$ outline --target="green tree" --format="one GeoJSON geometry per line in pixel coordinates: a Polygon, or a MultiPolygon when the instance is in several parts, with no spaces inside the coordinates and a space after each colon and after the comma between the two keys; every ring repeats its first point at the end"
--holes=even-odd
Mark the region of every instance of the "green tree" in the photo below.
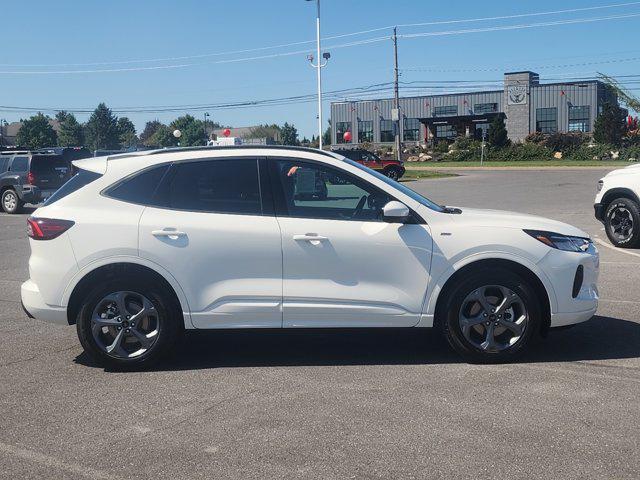
{"type": "MultiPolygon", "coordinates": [[[[329,120],[328,122],[329,124],[327,128],[324,132],[322,136],[323,146],[326,145],[328,146],[331,145],[331,121],[329,120]]],[[[318,144],[319,146],[319,142],[318,140],[318,144]]]]}
{"type": "Polygon", "coordinates": [[[298,136],[297,130],[293,124],[289,124],[285,122],[280,131],[281,135],[281,141],[283,145],[299,145],[298,136]]]}
{"type": "Polygon", "coordinates": [[[63,147],[78,146],[84,146],[84,134],[83,127],[77,120],[74,115],[65,111],[61,111],[56,114],[56,119],[59,123],[58,141],[58,145],[63,147]]]}
{"type": "Polygon", "coordinates": [[[161,122],[157,120],[153,120],[146,123],[145,127],[139,136],[139,139],[142,144],[148,146],[154,146],[154,144],[150,142],[150,140],[161,126],[164,126],[161,122]]]}
{"type": "Polygon", "coordinates": [[[503,116],[500,115],[495,117],[495,118],[491,123],[488,130],[487,139],[488,143],[493,146],[499,148],[509,145],[510,143],[503,116]]]}
{"type": "Polygon", "coordinates": [[[274,124],[270,125],[266,124],[264,125],[260,125],[256,127],[252,128],[251,132],[245,138],[272,138],[276,140],[280,139],[280,134],[281,130],[280,126],[274,124]]]}
{"type": "Polygon", "coordinates": [[[50,118],[40,113],[39,113],[26,120],[22,120],[22,124],[17,134],[16,143],[21,146],[27,147],[31,149],[54,146],[57,144],[57,135],[50,123],[50,118]]]}
{"type": "Polygon", "coordinates": [[[168,147],[177,146],[178,140],[173,134],[173,129],[166,125],[160,123],[156,128],[152,136],[148,139],[146,144],[150,146],[164,147],[168,147]]]}
{"type": "Polygon", "coordinates": [[[87,144],[91,150],[104,149],[118,149],[120,146],[120,136],[117,122],[117,118],[112,112],[104,103],[100,103],[94,111],[88,121],[85,128],[85,132],[87,144]]]}
{"type": "Polygon", "coordinates": [[[121,117],[117,119],[117,124],[119,135],[119,140],[121,148],[126,148],[135,147],[139,144],[139,140],[136,134],[136,130],[134,125],[129,118],[125,117],[121,117]]]}
{"type": "Polygon", "coordinates": [[[205,145],[204,130],[204,126],[203,121],[196,119],[190,115],[185,115],[174,120],[169,126],[172,132],[177,129],[181,131],[181,136],[178,140],[181,146],[200,146],[205,145]]]}
{"type": "Polygon", "coordinates": [[[617,104],[605,103],[600,114],[596,118],[594,126],[594,140],[598,143],[615,145],[617,146],[621,144],[626,131],[625,122],[625,117],[624,112],[617,104]]]}

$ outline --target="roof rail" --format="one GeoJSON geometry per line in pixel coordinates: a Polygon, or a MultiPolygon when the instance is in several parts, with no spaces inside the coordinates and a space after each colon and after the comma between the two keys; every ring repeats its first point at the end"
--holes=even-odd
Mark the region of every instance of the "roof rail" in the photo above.
{"type": "Polygon", "coordinates": [[[213,151],[253,149],[284,150],[307,152],[318,153],[335,159],[333,152],[312,148],[295,146],[273,145],[231,145],[227,146],[203,146],[181,147],[174,147],[161,149],[137,151],[135,152],[112,155],[108,156],[108,160],[116,159],[159,154],[168,153],[198,151],[213,151]]]}

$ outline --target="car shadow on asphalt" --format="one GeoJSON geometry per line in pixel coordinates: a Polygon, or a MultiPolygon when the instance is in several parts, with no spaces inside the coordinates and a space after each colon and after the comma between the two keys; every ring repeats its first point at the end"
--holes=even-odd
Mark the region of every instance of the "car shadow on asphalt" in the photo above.
{"type": "MultiPolygon", "coordinates": [[[[342,329],[338,330],[238,330],[189,332],[170,358],[153,367],[155,371],[247,367],[300,366],[453,364],[464,362],[436,331],[419,329],[342,329]]],[[[569,329],[551,331],[547,337],[536,342],[520,361],[526,363],[565,362],[633,358],[640,357],[640,323],[608,317],[597,316],[589,321],[569,329]]],[[[89,366],[95,366],[86,355],[82,354],[75,359],[78,363],[89,366]]]]}

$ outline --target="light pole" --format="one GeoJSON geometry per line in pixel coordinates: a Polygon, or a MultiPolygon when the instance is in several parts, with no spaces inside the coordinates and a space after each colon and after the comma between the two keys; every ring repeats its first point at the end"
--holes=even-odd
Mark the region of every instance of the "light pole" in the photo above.
{"type": "Polygon", "coordinates": [[[209,144],[208,143],[207,130],[207,119],[210,115],[209,113],[205,112],[204,115],[204,137],[205,145],[209,144]]]}
{"type": "MultiPolygon", "coordinates": [[[[316,0],[317,6],[316,31],[317,39],[316,59],[317,64],[313,64],[314,58],[312,54],[307,57],[311,66],[317,69],[317,84],[318,106],[318,121],[319,143],[319,149],[322,149],[323,145],[323,140],[322,138],[323,134],[322,127],[323,129],[322,114],[322,97],[321,74],[321,68],[325,67],[330,56],[330,54],[326,51],[322,57],[325,61],[322,64],[321,57],[320,21],[320,0],[316,0]]],[[[309,2],[314,0],[305,0],[309,2]]]]}

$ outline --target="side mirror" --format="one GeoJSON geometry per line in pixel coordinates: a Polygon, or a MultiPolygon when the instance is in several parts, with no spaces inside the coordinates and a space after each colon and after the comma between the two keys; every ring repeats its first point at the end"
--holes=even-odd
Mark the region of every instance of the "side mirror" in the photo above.
{"type": "Polygon", "coordinates": [[[402,203],[398,201],[390,201],[384,206],[382,211],[383,215],[383,220],[388,223],[404,223],[408,219],[410,215],[410,211],[408,207],[402,203]]]}

